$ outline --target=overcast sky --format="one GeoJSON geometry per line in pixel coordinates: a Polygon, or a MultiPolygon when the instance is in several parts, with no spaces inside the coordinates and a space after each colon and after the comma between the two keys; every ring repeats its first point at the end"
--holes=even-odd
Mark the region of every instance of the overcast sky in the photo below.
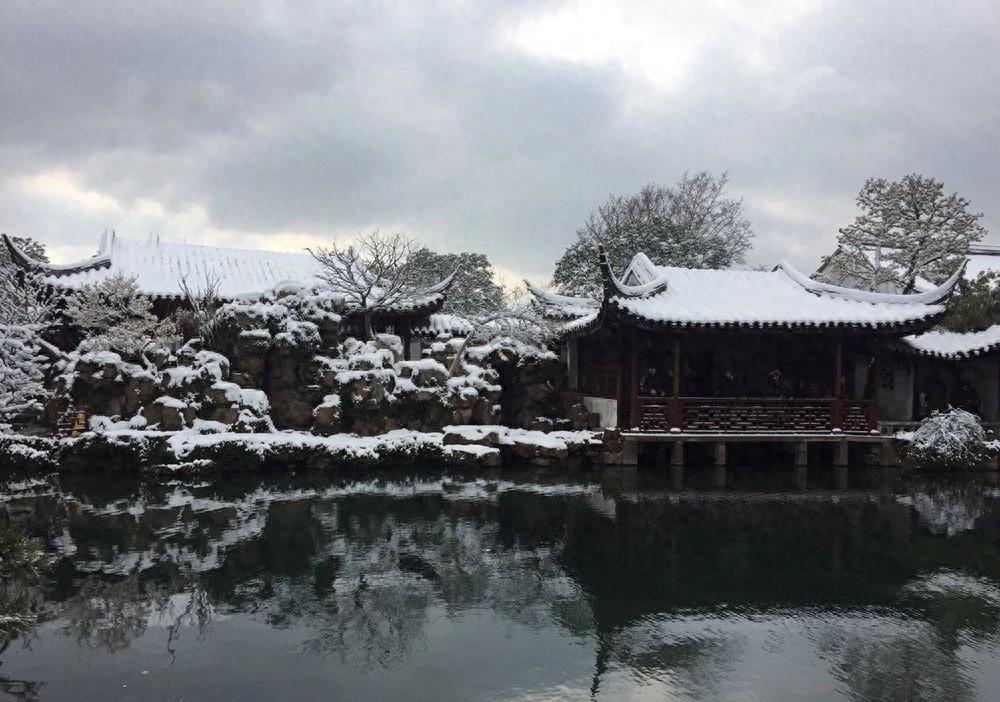
{"type": "Polygon", "coordinates": [[[376,228],[405,231],[436,250],[481,250],[509,275],[544,280],[590,210],[613,193],[632,193],[648,182],[674,183],[685,171],[729,171],[732,194],[742,197],[758,236],[749,262],[769,265],[782,258],[811,269],[855,212],[853,198],[867,176],[899,177],[913,171],[936,176],[983,211],[993,241],[1000,233],[1000,10],[995,2],[805,2],[801,1],[571,2],[247,2],[33,2],[0,3],[0,231],[39,238],[62,261],[90,255],[105,227],[129,237],[157,236],[195,243],[294,250],[376,228]]]}

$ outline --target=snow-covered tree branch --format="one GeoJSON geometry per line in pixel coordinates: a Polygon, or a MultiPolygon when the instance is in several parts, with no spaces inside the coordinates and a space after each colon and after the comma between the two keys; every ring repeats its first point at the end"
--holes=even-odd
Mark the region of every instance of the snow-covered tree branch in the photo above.
{"type": "MultiPolygon", "coordinates": [[[[52,287],[46,284],[41,274],[19,270],[7,260],[0,263],[0,422],[6,422],[17,416],[30,416],[39,413],[48,394],[43,382],[49,363],[49,356],[59,356],[60,352],[42,339],[42,334],[56,319],[61,298],[52,287]]],[[[44,259],[44,249],[37,246],[33,253],[44,259]]],[[[20,239],[18,245],[31,245],[31,240],[20,239]]]]}
{"type": "Polygon", "coordinates": [[[541,350],[555,337],[555,327],[551,321],[545,318],[538,306],[515,290],[508,290],[491,309],[486,309],[465,317],[471,322],[472,330],[463,340],[449,368],[449,375],[453,377],[461,374],[466,352],[474,345],[504,344],[523,349],[541,350]]]}
{"type": "Polygon", "coordinates": [[[727,174],[716,177],[706,172],[686,175],[673,187],[650,184],[633,196],[614,196],[591,213],[587,221],[577,232],[577,240],[571,244],[556,265],[553,283],[565,295],[592,296],[600,290],[601,282],[596,249],[598,243],[603,244],[614,269],[620,274],[636,253],[643,252],[657,264],[701,268],[723,268],[742,261],[751,244],[754,234],[742,206],[742,201],[726,197],[727,174]]]}
{"type": "Polygon", "coordinates": [[[95,284],[86,284],[69,297],[66,313],[70,320],[88,336],[81,344],[82,350],[113,350],[135,358],[149,342],[155,340],[173,340],[177,333],[169,321],[159,321],[152,311],[152,304],[149,298],[140,294],[135,278],[115,274],[95,284]]]}
{"type": "Polygon", "coordinates": [[[981,240],[987,232],[979,222],[983,214],[970,212],[970,202],[956,193],[945,195],[943,182],[916,174],[909,174],[897,182],[875,177],[866,181],[856,200],[861,212],[853,223],[841,229],[838,241],[841,250],[831,264],[834,268],[830,275],[855,282],[868,290],[882,290],[892,286],[906,293],[915,290],[920,277],[938,284],[956,269],[972,244],[981,240]]]}
{"type": "Polygon", "coordinates": [[[308,252],[323,266],[318,277],[330,286],[333,291],[344,295],[347,309],[357,311],[363,316],[365,341],[375,338],[372,320],[375,313],[392,309],[410,301],[420,292],[422,280],[420,270],[412,258],[416,249],[414,241],[397,233],[385,234],[376,231],[359,237],[352,245],[344,246],[334,243],[327,247],[320,247],[308,252]]]}

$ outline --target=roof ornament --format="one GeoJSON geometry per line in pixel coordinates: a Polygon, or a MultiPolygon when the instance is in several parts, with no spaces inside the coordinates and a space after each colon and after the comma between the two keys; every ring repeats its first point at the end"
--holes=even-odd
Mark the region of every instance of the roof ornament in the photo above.
{"type": "Polygon", "coordinates": [[[598,263],[602,274],[605,300],[615,297],[636,298],[646,298],[654,296],[665,291],[668,285],[668,279],[666,274],[662,274],[646,283],[639,285],[627,285],[617,278],[612,270],[604,245],[598,242],[598,263]]]}
{"type": "Polygon", "coordinates": [[[962,277],[969,260],[965,259],[946,281],[934,289],[921,293],[902,294],[873,292],[839,286],[814,280],[803,274],[786,261],[780,261],[773,271],[781,271],[808,291],[818,295],[834,296],[861,302],[891,304],[943,304],[950,296],[955,286],[962,277]]]}
{"type": "Polygon", "coordinates": [[[92,258],[78,263],[68,264],[53,264],[37,261],[26,253],[6,234],[0,234],[1,238],[9,253],[12,262],[21,269],[41,272],[48,275],[57,277],[98,268],[111,267],[111,255],[105,252],[100,252],[92,258]]]}
{"type": "Polygon", "coordinates": [[[429,295],[433,295],[446,292],[447,290],[451,288],[458,274],[458,270],[456,269],[447,277],[435,285],[426,289],[423,294],[429,295]]]}

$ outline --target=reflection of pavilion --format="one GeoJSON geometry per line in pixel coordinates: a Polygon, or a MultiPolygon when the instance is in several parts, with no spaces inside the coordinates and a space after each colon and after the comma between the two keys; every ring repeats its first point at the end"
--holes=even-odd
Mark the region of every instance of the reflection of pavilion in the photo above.
{"type": "MultiPolygon", "coordinates": [[[[551,485],[503,480],[489,487],[482,481],[453,481],[463,489],[445,493],[425,476],[406,483],[317,485],[305,480],[276,485],[207,486],[182,490],[151,484],[131,493],[105,494],[103,484],[74,498],[39,497],[34,523],[47,533],[73,542],[50,596],[64,606],[98,594],[107,606],[79,608],[90,617],[108,617],[108,622],[79,621],[80,631],[94,631],[126,620],[114,611],[142,612],[142,603],[130,598],[198,592],[216,613],[253,613],[277,627],[297,627],[307,631],[310,652],[351,658],[356,665],[369,668],[398,666],[427,632],[427,611],[444,605],[453,616],[484,609],[530,628],[556,627],[564,634],[595,641],[593,686],[598,689],[611,668],[680,671],[723,665],[741,654],[713,636],[641,638],[666,622],[726,621],[731,633],[741,617],[773,616],[775,612],[846,613],[895,608],[920,573],[943,568],[972,569],[1000,583],[1000,555],[967,550],[967,543],[933,537],[909,505],[878,492],[743,493],[601,488],[596,482],[551,485]],[[141,563],[145,568],[128,577],[123,564],[141,563]],[[120,588],[126,577],[141,581],[141,587],[120,588]],[[83,581],[109,586],[80,592],[83,581]]],[[[977,608],[963,608],[957,628],[995,636],[998,607],[976,600],[977,608]]],[[[984,493],[978,536],[995,540],[1000,532],[1000,496],[984,493]]],[[[940,627],[938,616],[954,616],[940,601],[925,605],[917,598],[910,615],[940,627]]],[[[825,643],[832,657],[856,644],[825,643]]]]}

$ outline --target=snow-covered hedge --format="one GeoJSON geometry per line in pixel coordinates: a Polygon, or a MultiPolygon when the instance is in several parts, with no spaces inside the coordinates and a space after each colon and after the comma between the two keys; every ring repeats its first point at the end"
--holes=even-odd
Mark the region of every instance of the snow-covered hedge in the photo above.
{"type": "Polygon", "coordinates": [[[978,417],[966,411],[954,408],[943,412],[936,412],[924,420],[913,436],[907,455],[908,463],[917,469],[961,470],[975,468],[986,458],[987,452],[985,432],[978,417]]]}

